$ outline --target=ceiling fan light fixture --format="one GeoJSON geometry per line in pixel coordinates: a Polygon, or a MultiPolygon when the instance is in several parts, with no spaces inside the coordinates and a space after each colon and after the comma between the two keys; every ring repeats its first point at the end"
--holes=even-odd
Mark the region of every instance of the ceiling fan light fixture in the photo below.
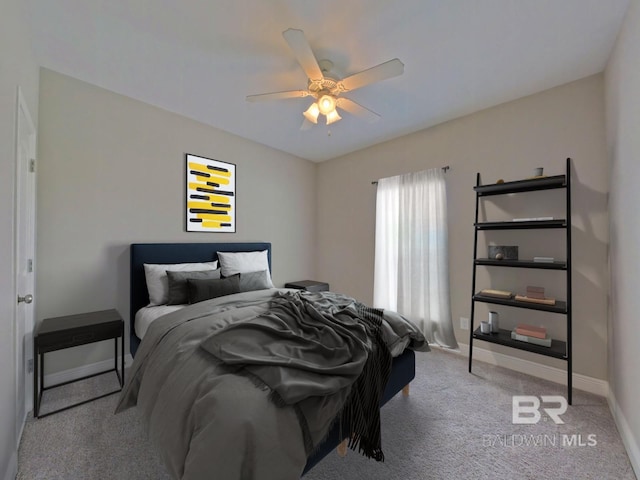
{"type": "Polygon", "coordinates": [[[342,118],[335,109],[327,114],[326,115],[326,124],[329,125],[339,120],[342,118]]]}
{"type": "Polygon", "coordinates": [[[313,102],[311,105],[305,112],[303,112],[304,117],[309,121],[315,124],[317,124],[317,119],[320,112],[319,108],[317,103],[313,102]]]}
{"type": "Polygon", "coordinates": [[[402,75],[404,71],[404,64],[396,58],[359,72],[350,75],[344,78],[333,70],[333,63],[329,60],[317,60],[302,30],[290,28],[283,32],[283,36],[307,78],[306,90],[290,90],[246,96],[246,100],[250,102],[256,102],[264,100],[274,100],[300,98],[310,96],[314,98],[313,102],[303,114],[304,118],[302,129],[305,130],[318,123],[319,114],[325,115],[327,125],[337,122],[342,118],[336,109],[338,107],[350,114],[360,117],[369,122],[375,121],[381,117],[374,112],[358,104],[354,101],[342,96],[343,93],[350,92],[376,82],[402,75]]]}
{"type": "Polygon", "coordinates": [[[319,98],[318,103],[319,112],[325,115],[329,115],[330,113],[335,111],[336,104],[336,100],[334,96],[329,94],[324,94],[319,98]]]}

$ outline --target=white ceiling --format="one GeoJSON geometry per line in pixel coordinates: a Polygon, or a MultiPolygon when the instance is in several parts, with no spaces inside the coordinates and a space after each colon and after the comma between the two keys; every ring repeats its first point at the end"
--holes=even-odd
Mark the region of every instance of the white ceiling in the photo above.
{"type": "Polygon", "coordinates": [[[628,6],[628,0],[163,0],[25,0],[36,58],[42,66],[312,161],[323,161],[457,117],[603,71],[628,6]],[[330,126],[319,124],[306,132],[298,130],[311,98],[299,98],[263,103],[246,103],[245,95],[306,88],[306,78],[281,34],[289,27],[303,29],[317,59],[329,58],[344,77],[396,57],[406,65],[404,75],[365,87],[345,95],[383,116],[372,125],[344,112],[342,120],[330,126]]]}

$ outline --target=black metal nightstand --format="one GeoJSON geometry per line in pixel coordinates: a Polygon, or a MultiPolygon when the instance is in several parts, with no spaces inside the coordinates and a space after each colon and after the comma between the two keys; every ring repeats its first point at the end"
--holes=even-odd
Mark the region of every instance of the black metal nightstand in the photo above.
{"type": "Polygon", "coordinates": [[[41,418],[121,391],[124,384],[124,322],[120,315],[115,309],[107,310],[67,316],[45,319],[41,322],[34,335],[34,418],[41,418]],[[50,352],[110,339],[114,339],[114,368],[66,382],[44,387],[44,354],[50,352]],[[43,391],[103,374],[116,371],[121,388],[102,395],[49,412],[43,415],[39,415],[43,391]],[[118,338],[121,338],[121,363],[120,372],[118,369],[118,338]]]}
{"type": "Polygon", "coordinates": [[[285,284],[285,288],[289,288],[298,289],[315,292],[324,291],[329,291],[329,285],[328,283],[310,280],[304,280],[300,281],[290,282],[285,284]]]}

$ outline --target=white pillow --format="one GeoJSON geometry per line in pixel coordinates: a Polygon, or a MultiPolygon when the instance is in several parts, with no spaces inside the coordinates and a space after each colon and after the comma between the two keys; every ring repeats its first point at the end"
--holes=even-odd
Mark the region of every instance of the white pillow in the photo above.
{"type": "Polygon", "coordinates": [[[168,264],[144,264],[145,274],[150,303],[150,305],[165,305],[168,301],[168,295],[169,289],[166,271],[204,271],[217,269],[218,265],[218,261],[212,261],[214,262],[196,263],[168,264]]]}
{"type": "Polygon", "coordinates": [[[268,260],[267,250],[262,251],[246,252],[217,252],[222,275],[226,277],[239,273],[246,273],[262,271],[266,270],[269,288],[273,288],[268,260]]]}

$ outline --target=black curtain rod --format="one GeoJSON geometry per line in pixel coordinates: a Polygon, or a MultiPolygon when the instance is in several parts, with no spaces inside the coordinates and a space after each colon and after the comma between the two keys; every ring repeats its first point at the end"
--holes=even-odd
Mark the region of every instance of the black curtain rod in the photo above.
{"type": "MultiPolygon", "coordinates": [[[[443,166],[442,168],[443,172],[447,173],[446,172],[450,169],[450,166],[446,165],[448,166],[443,166]]],[[[371,182],[373,185],[377,185],[378,183],[378,181],[373,181],[371,182]]]]}

